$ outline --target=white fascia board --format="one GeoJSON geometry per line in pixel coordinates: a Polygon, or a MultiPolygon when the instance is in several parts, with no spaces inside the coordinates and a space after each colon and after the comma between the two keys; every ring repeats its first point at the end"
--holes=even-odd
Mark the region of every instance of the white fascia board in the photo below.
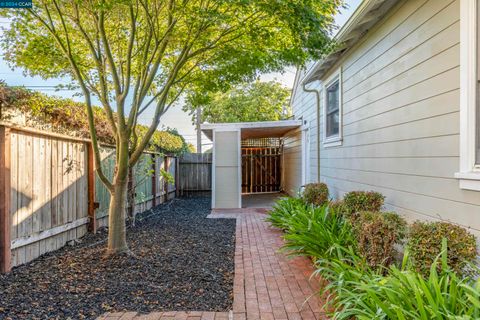
{"type": "MultiPolygon", "coordinates": [[[[335,42],[340,43],[348,39],[353,39],[353,41],[349,41],[349,46],[353,46],[363,35],[363,33],[356,29],[366,22],[374,20],[379,20],[384,13],[371,8],[376,8],[388,0],[363,0],[362,2],[352,15],[333,38],[335,42]]],[[[335,51],[315,63],[299,82],[302,84],[307,84],[313,81],[311,79],[324,64],[329,64],[329,66],[334,64],[340,56],[336,57],[331,57],[336,53],[335,51]]],[[[391,1],[393,5],[397,1],[391,1]]]]}
{"type": "Polygon", "coordinates": [[[289,127],[302,126],[302,120],[281,120],[279,121],[272,121],[254,122],[232,123],[211,123],[213,124],[207,123],[201,125],[201,130],[214,130],[219,129],[225,131],[232,130],[232,131],[244,129],[269,128],[289,127]]]}

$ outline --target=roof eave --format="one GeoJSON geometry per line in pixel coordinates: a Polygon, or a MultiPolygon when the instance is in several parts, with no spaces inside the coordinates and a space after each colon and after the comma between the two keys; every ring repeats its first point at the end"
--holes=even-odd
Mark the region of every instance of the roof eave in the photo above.
{"type": "Polygon", "coordinates": [[[335,50],[324,58],[316,63],[304,77],[301,83],[306,84],[319,80],[331,69],[344,54],[349,49],[354,45],[377,23],[381,20],[384,16],[399,0],[364,0],[334,38],[335,41],[339,44],[335,50]]]}

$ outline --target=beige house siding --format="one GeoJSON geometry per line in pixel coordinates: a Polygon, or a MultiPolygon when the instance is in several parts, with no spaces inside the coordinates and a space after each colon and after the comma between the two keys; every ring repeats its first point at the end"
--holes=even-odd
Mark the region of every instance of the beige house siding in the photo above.
{"type": "Polygon", "coordinates": [[[240,208],[241,194],[239,176],[240,165],[239,142],[240,131],[214,131],[214,147],[213,162],[214,166],[213,170],[214,174],[213,183],[213,208],[240,208]]]}
{"type": "MultiPolygon", "coordinates": [[[[321,141],[320,173],[322,181],[327,182],[333,197],[340,197],[346,192],[354,190],[376,190],[386,195],[386,209],[403,214],[410,220],[423,219],[432,220],[445,219],[473,229],[473,233],[480,235],[480,192],[461,190],[453,174],[459,171],[459,63],[459,1],[443,0],[410,0],[402,1],[332,68],[326,78],[340,68],[342,73],[343,103],[343,144],[338,147],[324,148],[321,141]]],[[[295,116],[309,117],[315,109],[314,94],[304,92],[298,83],[292,103],[295,116]]],[[[320,124],[323,132],[323,109],[320,124]]]]}
{"type": "MultiPolygon", "coordinates": [[[[309,143],[307,147],[309,148],[310,159],[309,167],[307,170],[307,176],[306,183],[314,182],[318,182],[319,178],[318,173],[318,129],[317,120],[318,116],[317,111],[317,99],[315,94],[306,92],[303,91],[303,87],[297,82],[304,77],[305,72],[299,72],[297,75],[292,96],[292,109],[296,119],[302,119],[304,122],[304,128],[308,128],[309,136],[309,143]]],[[[320,89],[319,83],[315,83],[307,86],[307,89],[320,89]]],[[[299,137],[301,139],[301,133],[299,137]]]]}

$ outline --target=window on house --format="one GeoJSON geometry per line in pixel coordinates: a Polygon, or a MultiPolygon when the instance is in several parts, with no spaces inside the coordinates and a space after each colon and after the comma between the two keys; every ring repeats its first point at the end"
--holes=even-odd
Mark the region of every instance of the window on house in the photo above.
{"type": "Polygon", "coordinates": [[[326,88],[326,138],[334,137],[339,135],[340,121],[340,98],[339,94],[340,92],[339,83],[339,79],[337,79],[326,88]]]}
{"type": "Polygon", "coordinates": [[[464,0],[460,0],[460,107],[460,156],[459,171],[454,174],[459,180],[459,188],[480,191],[480,1],[464,0]]]}

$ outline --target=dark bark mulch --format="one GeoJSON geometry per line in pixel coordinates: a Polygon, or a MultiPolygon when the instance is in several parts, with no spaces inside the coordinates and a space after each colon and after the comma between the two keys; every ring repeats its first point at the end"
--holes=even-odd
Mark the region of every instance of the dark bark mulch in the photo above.
{"type": "Polygon", "coordinates": [[[209,198],[191,198],[187,199],[176,199],[142,214],[136,226],[128,230],[128,242],[133,255],[126,254],[105,258],[106,232],[86,236],[79,245],[68,247],[41,257],[33,262],[15,269],[7,275],[0,275],[0,319],[90,319],[107,312],[127,310],[141,312],[182,310],[211,311],[226,311],[231,309],[233,298],[233,285],[235,234],[235,221],[224,219],[206,219],[210,206],[209,198]]]}

